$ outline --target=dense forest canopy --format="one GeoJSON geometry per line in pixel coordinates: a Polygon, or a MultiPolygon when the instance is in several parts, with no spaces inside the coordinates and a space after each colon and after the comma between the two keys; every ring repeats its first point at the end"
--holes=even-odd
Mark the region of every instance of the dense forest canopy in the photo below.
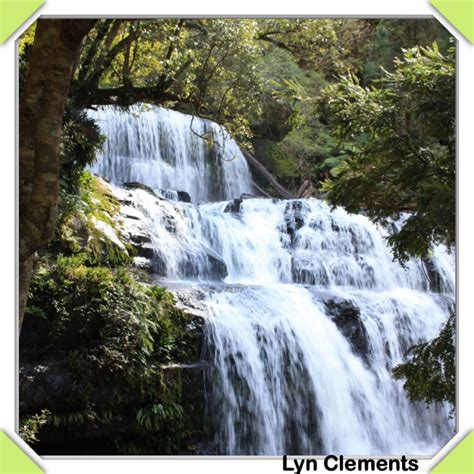
{"type": "MultiPolygon", "coordinates": [[[[350,71],[358,76],[364,86],[380,77],[383,69],[392,70],[394,58],[402,54],[402,48],[431,45],[436,40],[442,52],[447,50],[451,42],[445,30],[434,20],[377,20],[263,19],[255,20],[219,19],[113,20],[99,20],[84,40],[69,94],[77,107],[107,104],[128,105],[142,101],[184,109],[194,113],[206,115],[223,124],[239,139],[249,135],[258,135],[255,129],[262,126],[284,125],[296,105],[284,101],[283,92],[290,92],[292,84],[298,84],[313,97],[328,83],[337,81],[337,77],[350,71]],[[282,116],[267,123],[271,107],[276,107],[282,116]]],[[[29,31],[22,41],[20,49],[22,58],[26,60],[33,37],[33,31],[29,31]]]]}
{"type": "MultiPolygon", "coordinates": [[[[146,317],[129,330],[133,337],[147,341],[153,330],[169,339],[168,344],[175,352],[184,316],[173,308],[169,295],[141,289],[128,276],[109,269],[127,265],[128,257],[109,249],[78,245],[77,229],[90,233],[90,219],[97,213],[110,215],[110,203],[83,172],[94,159],[104,140],[85,110],[107,104],[125,108],[138,104],[155,104],[213,120],[222,125],[290,193],[299,197],[316,196],[354,212],[361,212],[389,229],[394,258],[403,262],[413,255],[428,259],[433,245],[442,242],[451,247],[455,242],[455,41],[435,19],[180,19],[157,19],[41,20],[20,39],[20,311],[22,315],[32,275],[28,316],[56,310],[58,316],[52,324],[60,341],[72,340],[67,324],[76,304],[82,304],[94,329],[102,317],[89,307],[88,292],[100,280],[96,297],[105,301],[104,307],[118,312],[123,323],[137,309],[115,303],[136,296],[138,308],[150,301],[162,306],[163,328],[148,328],[146,317]],[[63,283],[77,289],[74,299],[62,294],[63,283]],[[391,222],[402,217],[402,224],[396,228],[391,222]],[[83,196],[97,195],[94,201],[83,196]]],[[[414,399],[453,401],[454,370],[451,324],[432,345],[417,346],[413,364],[396,368],[399,379],[414,373],[419,362],[440,368],[438,356],[441,346],[449,376],[445,388],[431,397],[416,380],[406,385],[414,399]]],[[[129,356],[119,351],[105,360],[114,389],[123,376],[136,380],[147,363],[156,363],[154,351],[133,346],[129,356]]],[[[97,358],[94,348],[80,348],[78,353],[90,371],[97,358]]],[[[107,328],[111,340],[130,337],[121,324],[107,328]]],[[[254,178],[268,195],[276,194],[263,178],[254,178]]],[[[154,374],[147,374],[146,384],[155,384],[154,374]]],[[[169,419],[182,416],[173,412],[169,419]]]]}

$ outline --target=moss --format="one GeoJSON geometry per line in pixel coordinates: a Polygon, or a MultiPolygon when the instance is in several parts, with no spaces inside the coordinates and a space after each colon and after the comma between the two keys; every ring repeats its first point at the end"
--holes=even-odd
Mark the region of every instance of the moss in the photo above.
{"type": "Polygon", "coordinates": [[[112,217],[118,214],[120,209],[120,205],[117,199],[111,194],[110,189],[103,180],[93,176],[87,171],[84,171],[81,177],[80,185],[81,189],[81,194],[87,206],[88,214],[94,215],[97,219],[102,220],[115,227],[116,223],[112,217]]]}
{"type": "Polygon", "coordinates": [[[62,215],[57,227],[56,238],[51,246],[54,253],[61,253],[68,256],[82,254],[84,263],[91,265],[104,265],[119,266],[131,263],[135,252],[132,246],[121,237],[121,229],[117,218],[120,208],[118,200],[111,194],[110,189],[103,180],[93,176],[88,172],[84,170],[79,181],[79,194],[75,199],[75,204],[68,205],[68,212],[62,215]]]}

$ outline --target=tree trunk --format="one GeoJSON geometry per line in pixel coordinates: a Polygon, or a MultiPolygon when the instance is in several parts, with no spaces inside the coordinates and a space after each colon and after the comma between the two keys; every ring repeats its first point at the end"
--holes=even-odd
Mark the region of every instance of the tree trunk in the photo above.
{"type": "Polygon", "coordinates": [[[59,149],[63,116],[74,67],[79,53],[82,39],[94,25],[95,20],[38,20],[34,42],[24,89],[21,99],[19,117],[20,130],[19,139],[19,157],[20,173],[19,192],[20,210],[19,259],[19,320],[21,328],[32,272],[34,253],[49,243],[53,237],[57,213],[59,186],[59,149]]]}

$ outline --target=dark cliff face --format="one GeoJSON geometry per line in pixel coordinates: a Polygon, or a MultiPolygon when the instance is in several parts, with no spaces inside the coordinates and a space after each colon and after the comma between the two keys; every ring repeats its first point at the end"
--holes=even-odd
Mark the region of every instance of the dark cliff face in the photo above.
{"type": "MultiPolygon", "coordinates": [[[[96,378],[93,388],[82,386],[83,381],[68,361],[71,354],[60,350],[56,353],[50,350],[45,358],[38,358],[28,351],[29,344],[41,343],[41,332],[36,338],[32,331],[34,327],[26,320],[21,342],[19,381],[20,420],[25,419],[47,409],[52,415],[38,436],[39,442],[31,446],[38,454],[73,455],[107,455],[122,454],[124,446],[131,442],[140,444],[152,435],[167,437],[170,427],[165,426],[157,430],[153,430],[137,421],[137,413],[150,405],[150,395],[142,392],[139,379],[135,386],[126,383],[113,385],[107,378],[96,378]],[[86,407],[80,400],[82,391],[87,392],[87,402],[86,407]]],[[[190,351],[190,359],[186,361],[171,362],[151,368],[155,371],[157,388],[155,396],[165,407],[165,400],[172,406],[182,406],[178,428],[184,433],[171,448],[162,447],[159,454],[195,454],[209,449],[210,434],[206,424],[204,383],[207,366],[200,358],[203,336],[203,319],[194,315],[188,325],[188,343],[195,345],[190,351]]],[[[152,454],[159,451],[151,451],[147,454],[152,454]]],[[[144,454],[147,448],[143,446],[144,454]]]]}
{"type": "MultiPolygon", "coordinates": [[[[108,406],[113,413],[107,421],[83,419],[77,425],[73,421],[68,425],[66,420],[63,425],[48,424],[41,430],[40,441],[31,446],[37,453],[43,455],[110,455],[119,454],[116,443],[122,440],[134,440],[138,443],[151,434],[136,421],[136,411],[147,404],[139,389],[121,393],[122,400],[120,404],[115,403],[113,394],[108,386],[98,384],[95,396],[100,404],[108,406]]],[[[68,415],[73,416],[75,407],[67,401],[74,387],[75,377],[65,366],[51,359],[40,364],[30,363],[22,364],[20,371],[20,417],[38,413],[45,408],[66,419],[68,415]]],[[[183,437],[173,451],[164,454],[198,454],[209,449],[211,442],[209,432],[206,428],[205,409],[204,379],[207,366],[203,363],[195,363],[170,366],[161,369],[160,377],[178,380],[182,394],[179,401],[184,408],[183,429],[188,435],[183,437]]]]}

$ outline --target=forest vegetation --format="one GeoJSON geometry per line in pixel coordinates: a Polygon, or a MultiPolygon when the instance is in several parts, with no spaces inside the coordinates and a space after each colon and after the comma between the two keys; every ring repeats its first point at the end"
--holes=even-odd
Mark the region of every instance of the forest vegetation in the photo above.
{"type": "MultiPolygon", "coordinates": [[[[49,407],[21,419],[21,435],[33,444],[44,430],[63,425],[106,424],[123,414],[128,392],[139,391],[140,405],[132,415],[141,428],[132,442],[117,436],[108,451],[124,453],[179,452],[183,439],[195,436],[185,425],[179,376],[165,380],[157,367],[168,362],[196,358],[195,349],[184,328],[190,323],[188,315],[176,308],[171,293],[146,281],[146,277],[131,268],[132,249],[113,243],[94,226],[94,217],[110,222],[118,204],[84,168],[94,160],[105,139],[84,110],[106,104],[126,108],[139,103],[155,104],[213,120],[222,125],[292,196],[316,196],[352,212],[361,212],[383,226],[409,212],[401,227],[388,237],[395,258],[404,263],[410,256],[428,257],[434,244],[455,245],[455,76],[456,64],[454,40],[436,20],[327,19],[180,19],[153,20],[125,19],[71,20],[40,20],[20,39],[20,313],[22,356],[26,361],[33,354],[46,362],[61,353],[78,391],[71,390],[59,411],[49,407]],[[109,385],[106,406],[100,404],[104,385],[109,385]]],[[[408,361],[394,369],[413,399],[454,402],[454,316],[435,341],[413,348],[408,361]],[[440,376],[428,388],[420,366],[440,376]]],[[[264,178],[256,176],[259,186],[270,195],[279,197],[264,178]]]]}

